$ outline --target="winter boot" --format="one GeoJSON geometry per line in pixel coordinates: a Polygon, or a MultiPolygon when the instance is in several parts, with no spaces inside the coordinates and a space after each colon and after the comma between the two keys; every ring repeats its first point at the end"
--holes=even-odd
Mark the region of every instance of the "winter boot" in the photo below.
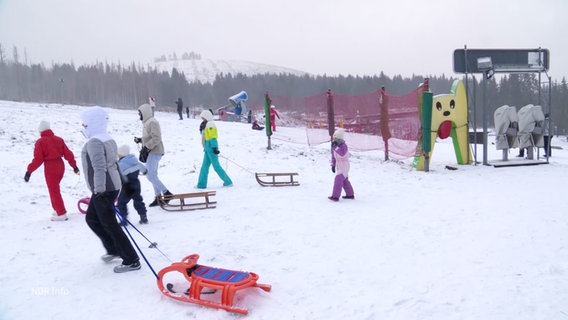
{"type": "Polygon", "coordinates": [[[101,255],[101,260],[102,258],[103,262],[108,263],[114,260],[115,259],[120,258],[120,256],[112,254],[106,254],[102,256],[101,255]]]}
{"type": "MultiPolygon", "coordinates": [[[[167,199],[169,195],[170,196],[174,196],[173,195],[170,191],[169,193],[169,190],[166,190],[163,195],[164,197],[164,199],[167,199]]],[[[170,200],[165,200],[163,201],[167,204],[168,204],[170,200]]]]}
{"type": "Polygon", "coordinates": [[[329,196],[328,199],[335,202],[339,201],[339,199],[335,197],[331,196],[329,196]]]}
{"type": "Polygon", "coordinates": [[[142,215],[141,214],[139,223],[142,224],[147,224],[148,222],[147,216],[146,215],[142,215]]]}
{"type": "Polygon", "coordinates": [[[148,205],[150,207],[154,207],[158,206],[158,199],[156,196],[155,200],[148,205]]]}
{"type": "Polygon", "coordinates": [[[343,199],[355,199],[354,195],[350,196],[345,195],[347,196],[342,196],[343,199]]]}
{"type": "Polygon", "coordinates": [[[141,269],[141,265],[139,261],[137,261],[133,263],[128,265],[122,264],[117,266],[113,269],[115,273],[121,273],[138,270],[141,269]]]}
{"type": "Polygon", "coordinates": [[[68,216],[65,214],[61,215],[53,214],[51,218],[51,221],[66,221],[68,220],[68,216]]]}

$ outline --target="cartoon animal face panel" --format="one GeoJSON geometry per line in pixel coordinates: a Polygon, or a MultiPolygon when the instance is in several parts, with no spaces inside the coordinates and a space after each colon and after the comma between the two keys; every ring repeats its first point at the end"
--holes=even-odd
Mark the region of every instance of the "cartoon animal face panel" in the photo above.
{"type": "MultiPolygon", "coordinates": [[[[468,143],[468,121],[467,123],[468,108],[465,87],[462,81],[456,80],[452,85],[450,94],[442,94],[432,97],[432,115],[430,136],[431,147],[430,152],[433,153],[434,146],[437,138],[444,139],[451,136],[452,138],[458,164],[466,164],[472,162],[472,158],[468,143]]],[[[414,165],[417,170],[424,170],[424,163],[425,161],[424,154],[415,158],[414,165]]]]}
{"type": "Polygon", "coordinates": [[[467,99],[463,82],[455,80],[452,86],[450,94],[441,94],[433,97],[432,130],[437,128],[438,136],[443,139],[447,138],[450,135],[452,127],[461,127],[467,124],[467,99]]]}

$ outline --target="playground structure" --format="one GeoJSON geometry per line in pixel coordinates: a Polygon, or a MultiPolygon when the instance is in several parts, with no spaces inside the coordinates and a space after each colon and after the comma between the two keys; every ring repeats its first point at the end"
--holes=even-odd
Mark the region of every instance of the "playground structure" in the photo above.
{"type": "Polygon", "coordinates": [[[336,127],[346,128],[346,138],[352,150],[384,150],[386,160],[393,156],[398,159],[415,157],[414,166],[417,170],[428,170],[427,162],[437,138],[452,137],[458,164],[470,164],[472,157],[469,149],[467,132],[468,126],[467,118],[468,110],[467,98],[462,81],[454,81],[450,94],[441,94],[433,97],[429,89],[429,82],[427,78],[415,90],[403,95],[389,95],[384,87],[371,93],[355,96],[333,94],[330,89],[323,95],[305,97],[301,100],[283,99],[279,97],[265,97],[270,103],[276,99],[279,105],[290,106],[304,106],[304,116],[309,145],[328,142],[336,127]],[[427,117],[422,113],[426,110],[430,113],[427,117]],[[433,112],[432,103],[437,106],[433,112]],[[429,101],[429,108],[424,107],[429,101]]]}
{"type": "Polygon", "coordinates": [[[445,139],[451,136],[458,164],[471,164],[472,158],[468,140],[468,110],[467,97],[464,85],[461,80],[455,80],[451,88],[450,94],[440,94],[432,97],[432,94],[428,92],[424,93],[422,107],[422,143],[417,145],[417,153],[413,164],[417,171],[428,171],[430,155],[433,151],[435,144],[436,138],[445,139]]]}
{"type": "MultiPolygon", "coordinates": [[[[414,158],[413,166],[418,170],[428,171],[428,162],[432,155],[436,140],[451,137],[458,164],[477,164],[478,127],[475,122],[477,106],[470,104],[469,85],[469,74],[483,73],[483,165],[490,165],[487,156],[489,123],[487,95],[487,80],[497,73],[539,73],[539,101],[541,97],[541,73],[548,71],[549,51],[543,48],[522,50],[470,49],[454,50],[454,72],[465,74],[465,81],[457,80],[451,85],[450,93],[434,95],[430,91],[427,79],[415,89],[405,94],[399,95],[390,94],[384,86],[367,94],[349,95],[334,93],[329,88],[326,92],[310,96],[298,97],[269,95],[266,91],[264,102],[265,116],[266,122],[265,127],[268,143],[267,149],[271,149],[271,138],[289,142],[306,143],[311,146],[330,142],[334,129],[340,127],[346,129],[346,138],[351,150],[358,151],[379,150],[384,151],[385,160],[414,158]],[[271,105],[276,105],[287,112],[288,123],[305,126],[306,130],[305,136],[288,132],[284,128],[272,133],[270,128],[268,112],[271,105]],[[471,111],[473,111],[473,124],[469,121],[471,111]],[[469,144],[473,142],[473,153],[469,144]]],[[[498,150],[507,150],[517,147],[522,148],[530,142],[531,147],[541,147],[541,136],[529,127],[530,135],[519,127],[521,119],[515,120],[504,107],[494,116],[496,131],[496,143],[498,150]],[[519,128],[508,126],[515,122],[519,128]],[[522,140],[515,141],[515,136],[522,140]]],[[[551,93],[549,85],[548,107],[542,107],[548,110],[547,114],[551,115],[551,93]]],[[[543,126],[553,128],[551,121],[545,122],[543,126]]],[[[536,129],[543,128],[534,120],[536,129]]],[[[238,97],[243,92],[230,98],[238,97]]]]}

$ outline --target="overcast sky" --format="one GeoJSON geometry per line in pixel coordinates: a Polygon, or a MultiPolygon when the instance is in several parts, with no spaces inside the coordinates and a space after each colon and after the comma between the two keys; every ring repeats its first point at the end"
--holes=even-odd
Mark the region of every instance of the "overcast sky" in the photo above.
{"type": "Polygon", "coordinates": [[[466,46],[471,49],[529,49],[542,47],[550,50],[550,76],[557,81],[568,75],[568,0],[478,0],[472,1],[450,0],[239,0],[19,0],[0,0],[0,43],[11,60],[14,46],[18,48],[22,61],[25,49],[29,63],[73,62],[78,65],[103,61],[128,63],[134,62],[148,63],[158,56],[195,51],[204,58],[249,61],[287,67],[315,74],[374,75],[384,71],[388,76],[439,75],[453,76],[453,52],[466,46]]]}

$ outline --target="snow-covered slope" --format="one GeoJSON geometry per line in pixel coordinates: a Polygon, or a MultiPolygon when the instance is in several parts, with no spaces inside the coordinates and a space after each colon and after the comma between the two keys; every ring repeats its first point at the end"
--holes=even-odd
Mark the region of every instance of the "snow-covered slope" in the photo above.
{"type": "Polygon", "coordinates": [[[267,73],[274,74],[290,74],[302,76],[308,73],[288,68],[246,61],[232,60],[195,59],[194,59],[160,61],[154,63],[154,67],[160,72],[171,72],[174,67],[180,72],[184,73],[186,78],[190,82],[198,81],[205,82],[213,82],[218,74],[230,74],[235,75],[240,73],[248,76],[267,73]]]}
{"type": "MultiPolygon", "coordinates": [[[[243,123],[218,121],[221,164],[235,185],[225,189],[216,173],[210,168],[208,190],[216,190],[216,209],[168,213],[158,207],[148,208],[149,224],[141,225],[131,203],[128,210],[135,227],[159,247],[153,248],[132,226],[127,228],[156,272],[192,253],[199,253],[201,265],[256,272],[260,277],[259,282],[273,285],[270,293],[252,287],[236,294],[235,305],[250,310],[247,317],[170,299],[159,292],[154,274],[144,260],[141,271],[115,275],[112,268],[121,261],[106,264],[99,258],[105,251],[76,206],[78,200],[89,195],[83,176],[75,176],[68,164],[60,188],[69,214],[69,222],[50,222],[52,212],[42,168],[34,172],[27,184],[22,177],[31,159],[40,119],[50,120],[54,132],[62,137],[78,158],[85,141],[79,116],[84,107],[0,101],[0,191],[3,200],[0,210],[0,267],[0,319],[92,319],[321,320],[366,319],[395,320],[568,320],[568,219],[565,194],[568,177],[568,143],[565,137],[554,137],[551,164],[503,168],[478,165],[458,166],[458,171],[445,170],[456,161],[451,139],[437,141],[428,173],[411,170],[411,161],[385,161],[382,151],[352,152],[349,177],[355,190],[356,200],[328,201],[335,176],[330,169],[329,143],[313,147],[274,139],[269,152],[266,134],[243,123]],[[254,172],[298,172],[299,187],[263,188],[255,182],[254,172]]],[[[198,119],[178,120],[177,114],[158,111],[166,152],[160,163],[160,179],[174,193],[194,192],[203,156],[198,119]]],[[[127,144],[137,153],[132,137],[141,135],[142,129],[136,110],[109,110],[109,132],[118,144],[127,144]]],[[[147,177],[141,176],[142,193],[147,205],[154,195],[147,177]]],[[[305,134],[305,129],[278,127],[278,134],[305,134]]],[[[500,159],[503,153],[492,145],[488,150],[490,160],[500,159]]],[[[220,292],[205,298],[220,300],[220,292]]]]}

